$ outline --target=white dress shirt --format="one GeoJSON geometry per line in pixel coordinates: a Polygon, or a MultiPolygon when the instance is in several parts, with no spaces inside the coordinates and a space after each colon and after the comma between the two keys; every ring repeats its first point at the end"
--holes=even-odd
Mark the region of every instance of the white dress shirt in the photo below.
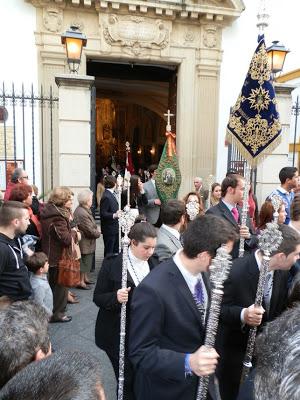
{"type": "Polygon", "coordinates": [[[128,265],[128,271],[130,275],[133,280],[136,287],[140,284],[143,279],[147,276],[150,271],[148,261],[146,261],[139,259],[133,255],[131,248],[129,246],[128,253],[128,258],[129,256],[128,265]]]}

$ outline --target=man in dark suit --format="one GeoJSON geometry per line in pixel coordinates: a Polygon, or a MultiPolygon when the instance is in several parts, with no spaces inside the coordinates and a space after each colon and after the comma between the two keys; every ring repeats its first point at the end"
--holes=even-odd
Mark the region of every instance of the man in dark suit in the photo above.
{"type": "MultiPolygon", "coordinates": [[[[242,209],[238,206],[238,202],[242,202],[244,190],[245,182],[242,176],[235,174],[231,174],[224,179],[221,185],[222,199],[218,204],[210,208],[206,213],[215,215],[224,219],[230,223],[233,226],[240,237],[245,239],[245,250],[250,251],[257,246],[257,238],[253,231],[249,218],[247,218],[246,226],[240,226],[241,214],[242,209]]],[[[231,254],[233,258],[237,258],[239,254],[239,241],[235,243],[235,245],[231,254]]]]}
{"type": "Polygon", "coordinates": [[[182,245],[180,241],[180,232],[185,220],[185,206],[183,202],[178,200],[172,199],[162,206],[161,213],[161,220],[163,224],[158,231],[157,241],[154,255],[155,254],[158,258],[160,262],[167,259],[171,257],[176,253],[178,249],[182,248],[182,245]]]}
{"type": "Polygon", "coordinates": [[[104,182],[105,191],[102,196],[100,203],[100,209],[101,231],[103,236],[104,246],[104,257],[109,254],[118,253],[119,251],[119,226],[118,222],[119,212],[119,206],[115,191],[116,185],[116,177],[109,175],[105,177],[104,182]]]}
{"type": "MultiPolygon", "coordinates": [[[[213,374],[218,360],[218,355],[214,349],[204,348],[203,344],[205,333],[205,322],[210,293],[206,273],[217,248],[223,243],[227,243],[229,252],[236,237],[234,230],[222,220],[214,216],[201,216],[191,222],[183,235],[184,247],[176,253],[174,257],[162,263],[147,276],[134,291],[131,307],[131,327],[129,337],[129,356],[134,366],[135,374],[135,395],[137,399],[150,400],[194,400],[196,396],[198,377],[213,374]]],[[[209,391],[213,395],[213,386],[209,391]]]]}
{"type": "Polygon", "coordinates": [[[283,236],[283,240],[278,250],[271,256],[267,282],[264,292],[264,298],[263,307],[254,307],[259,276],[259,272],[262,261],[262,254],[259,249],[254,253],[243,258],[234,260],[230,274],[224,286],[224,293],[221,311],[219,328],[216,347],[220,355],[220,362],[218,366],[217,373],[219,380],[222,400],[235,400],[238,393],[243,363],[250,327],[258,326],[279,316],[286,306],[288,271],[299,257],[300,247],[300,236],[294,229],[281,224],[279,228],[283,236]]]}

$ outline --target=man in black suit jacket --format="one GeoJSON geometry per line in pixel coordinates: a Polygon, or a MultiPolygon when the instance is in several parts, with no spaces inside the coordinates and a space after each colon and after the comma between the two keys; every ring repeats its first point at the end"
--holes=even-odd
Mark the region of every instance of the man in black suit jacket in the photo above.
{"type": "Polygon", "coordinates": [[[115,253],[119,253],[119,226],[118,222],[119,212],[119,205],[117,199],[115,195],[116,182],[116,178],[110,175],[105,177],[104,181],[105,191],[102,196],[100,203],[100,211],[101,229],[103,237],[104,245],[104,256],[115,253]]]}
{"type": "MultiPolygon", "coordinates": [[[[217,248],[223,243],[228,243],[228,252],[232,247],[233,241],[236,237],[234,230],[220,219],[214,216],[201,216],[190,223],[183,236],[184,247],[176,253],[174,257],[162,263],[147,276],[134,291],[131,307],[131,323],[129,339],[129,356],[134,366],[135,374],[135,395],[137,399],[150,400],[194,400],[196,396],[198,377],[213,374],[217,365],[218,356],[214,349],[208,349],[203,346],[205,331],[204,322],[209,301],[209,289],[206,275],[211,259],[215,254],[217,248]],[[202,288],[202,313],[196,306],[194,289],[200,280],[202,288]]],[[[213,387],[210,387],[210,392],[213,397],[213,387]]]]}
{"type": "MultiPolygon", "coordinates": [[[[222,198],[220,202],[216,205],[207,210],[207,214],[212,214],[224,219],[232,225],[236,230],[240,237],[245,238],[245,250],[250,251],[256,247],[257,243],[257,238],[254,234],[252,226],[249,218],[247,218],[246,226],[240,226],[241,214],[241,209],[238,205],[243,199],[244,188],[245,184],[244,179],[242,176],[235,174],[231,174],[224,179],[221,186],[222,198]]],[[[239,254],[239,241],[237,241],[234,246],[233,250],[231,254],[233,258],[237,258],[239,254]]]]}
{"type": "Polygon", "coordinates": [[[220,362],[217,369],[217,375],[219,379],[222,400],[235,400],[238,393],[243,363],[249,332],[249,328],[274,319],[286,308],[288,271],[299,257],[300,247],[300,237],[296,230],[281,224],[279,228],[283,236],[283,240],[277,252],[270,257],[270,282],[267,299],[263,303],[263,307],[254,307],[259,275],[259,271],[262,260],[262,254],[259,249],[254,253],[243,258],[234,260],[229,277],[225,283],[216,348],[220,355],[220,362]]]}

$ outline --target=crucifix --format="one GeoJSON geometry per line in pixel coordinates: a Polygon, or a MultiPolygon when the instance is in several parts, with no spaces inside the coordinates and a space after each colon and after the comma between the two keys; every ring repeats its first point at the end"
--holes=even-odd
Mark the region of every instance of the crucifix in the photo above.
{"type": "Polygon", "coordinates": [[[167,113],[166,113],[163,115],[167,117],[167,123],[166,130],[167,132],[171,132],[171,131],[170,117],[172,117],[176,114],[171,114],[170,110],[168,109],[167,113]]]}

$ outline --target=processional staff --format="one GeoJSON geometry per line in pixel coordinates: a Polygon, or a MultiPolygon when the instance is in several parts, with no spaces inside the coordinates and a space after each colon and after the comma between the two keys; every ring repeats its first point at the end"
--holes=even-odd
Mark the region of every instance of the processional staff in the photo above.
{"type": "MultiPolygon", "coordinates": [[[[119,174],[117,178],[117,189],[118,199],[119,207],[119,211],[121,211],[121,197],[123,185],[123,177],[119,174]]],[[[121,240],[121,225],[119,221],[119,254],[121,251],[121,245],[122,247],[121,240]]]]}
{"type": "MultiPolygon", "coordinates": [[[[217,332],[222,299],[224,294],[223,289],[223,285],[228,276],[231,266],[231,257],[225,245],[222,245],[217,251],[217,253],[210,267],[210,279],[212,287],[211,296],[211,302],[209,310],[205,336],[204,347],[213,348],[215,344],[215,340],[217,332]]],[[[209,380],[209,376],[203,376],[199,378],[199,381],[196,400],[206,400],[209,380]]]]}
{"type": "MultiPolygon", "coordinates": [[[[250,186],[251,169],[247,162],[245,162],[245,184],[243,196],[243,204],[241,216],[241,227],[245,227],[246,226],[248,211],[249,206],[248,202],[250,186]]],[[[240,239],[239,248],[239,256],[240,258],[244,256],[244,253],[245,239],[241,237],[240,239]]]]}
{"type": "MultiPolygon", "coordinates": [[[[122,281],[121,285],[122,289],[127,289],[127,281],[128,259],[128,249],[130,242],[128,235],[131,228],[134,224],[136,216],[133,214],[131,212],[130,206],[126,205],[123,211],[120,212],[119,223],[124,234],[122,241],[122,281]]],[[[120,337],[119,360],[119,367],[118,390],[118,400],[123,400],[124,388],[124,378],[125,356],[125,347],[126,325],[126,303],[122,303],[121,309],[120,328],[120,337]]],[[[130,190],[128,186],[128,192],[130,190]]]]}
{"type": "MultiPolygon", "coordinates": [[[[262,304],[266,280],[270,262],[270,255],[279,248],[283,238],[281,233],[278,229],[278,224],[275,222],[265,224],[267,229],[264,229],[259,237],[259,248],[263,253],[263,257],[262,264],[260,270],[259,278],[255,301],[255,306],[259,307],[263,305],[262,304]]],[[[254,350],[257,331],[257,327],[250,327],[249,335],[247,343],[246,351],[243,363],[243,368],[241,382],[243,382],[247,377],[252,367],[252,361],[254,350]]]]}

